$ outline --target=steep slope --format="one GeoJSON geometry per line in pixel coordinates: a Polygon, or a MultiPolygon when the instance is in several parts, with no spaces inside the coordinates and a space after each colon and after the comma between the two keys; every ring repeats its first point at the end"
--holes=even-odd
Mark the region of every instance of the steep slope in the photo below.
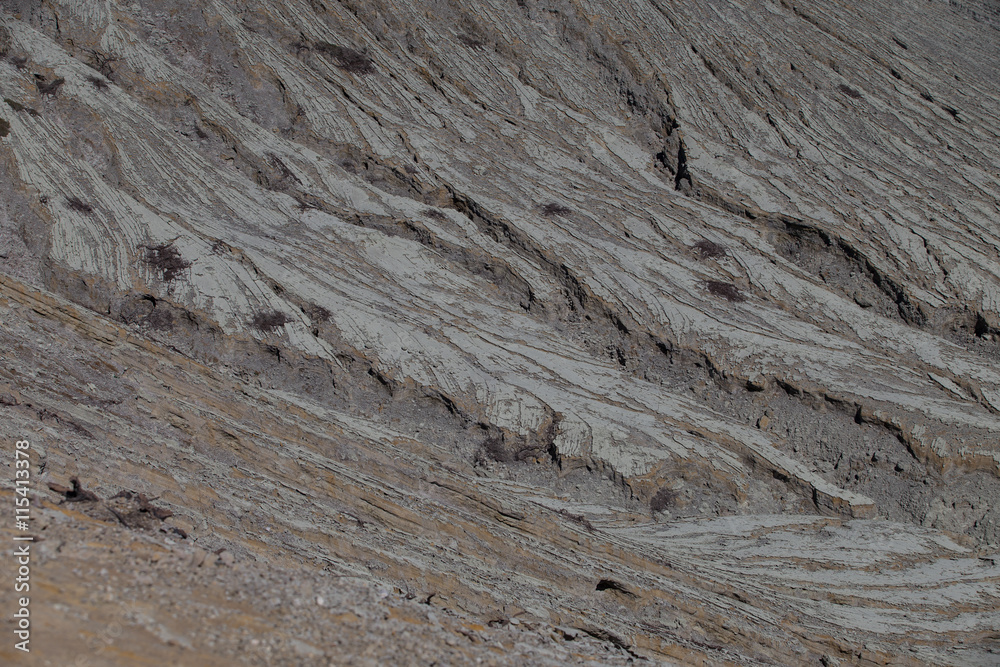
{"type": "Polygon", "coordinates": [[[1000,543],[1000,272],[996,14],[989,4],[684,3],[488,2],[332,3],[287,1],[262,3],[87,2],[3,3],[0,31],[4,184],[2,284],[9,305],[7,382],[22,398],[5,401],[9,438],[55,414],[59,427],[46,436],[47,474],[64,484],[75,473],[109,496],[123,487],[161,496],[188,515],[190,536],[256,559],[315,558],[385,581],[423,583],[460,613],[479,618],[516,603],[533,618],[578,627],[648,657],[784,663],[842,653],[854,660],[868,637],[885,657],[912,642],[920,660],[958,663],[996,646],[996,569],[973,556],[1000,543]],[[894,592],[905,581],[943,591],[961,579],[960,591],[919,600],[894,592]],[[36,338],[41,330],[62,356],[48,359],[36,338]],[[969,652],[946,652],[957,636],[975,645],[969,652]],[[280,523],[280,541],[250,527],[280,523]],[[735,634],[730,625],[749,613],[755,620],[735,634]],[[366,534],[347,537],[342,517],[366,534]]]}

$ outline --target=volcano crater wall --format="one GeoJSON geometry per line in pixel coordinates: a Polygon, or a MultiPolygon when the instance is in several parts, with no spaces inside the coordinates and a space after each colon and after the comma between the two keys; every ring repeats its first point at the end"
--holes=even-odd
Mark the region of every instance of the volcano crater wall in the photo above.
{"type": "Polygon", "coordinates": [[[987,563],[1000,541],[1000,176],[997,13],[990,3],[753,3],[567,2],[282,2],[6,2],[0,3],[0,267],[7,355],[0,404],[6,436],[31,427],[47,437],[44,478],[64,486],[76,475],[105,498],[125,489],[165,498],[194,542],[290,568],[324,567],[407,591],[421,586],[453,613],[480,622],[528,614],[539,627],[571,627],[633,659],[727,662],[852,661],[912,651],[915,661],[970,665],[996,646],[996,572],[987,563]],[[888,595],[899,584],[865,569],[909,566],[924,587],[974,582],[952,601],[914,602],[888,595]],[[778,576],[750,586],[757,566],[727,562],[711,536],[766,562],[794,564],[806,592],[778,576]],[[247,485],[261,498],[293,498],[303,517],[280,519],[277,501],[254,507],[236,491],[247,485]],[[821,547],[827,541],[871,552],[846,566],[821,547]],[[753,630],[736,638],[727,624],[756,612],[753,630]],[[886,610],[925,614],[908,626],[886,610]],[[754,540],[773,540],[782,547],[755,553],[754,540]],[[841,566],[859,579],[826,577],[841,566]],[[952,568],[940,583],[925,573],[952,568]]]}

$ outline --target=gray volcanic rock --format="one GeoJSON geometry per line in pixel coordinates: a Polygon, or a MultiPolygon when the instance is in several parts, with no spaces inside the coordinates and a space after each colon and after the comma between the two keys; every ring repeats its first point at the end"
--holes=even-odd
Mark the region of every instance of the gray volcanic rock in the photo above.
{"type": "MultiPolygon", "coordinates": [[[[6,362],[0,370],[0,431],[9,442],[29,436],[45,451],[35,479],[64,487],[73,476],[99,495],[83,515],[163,540],[190,540],[222,563],[273,564],[303,586],[332,571],[440,605],[453,628],[525,621],[541,654],[508,653],[509,661],[565,663],[565,644],[582,633],[624,660],[760,664],[989,664],[1000,648],[996,554],[1000,536],[1000,164],[999,15],[992,3],[833,3],[448,2],[219,2],[5,2],[0,5],[0,183],[0,292],[6,362]],[[154,497],[174,516],[149,518],[154,497]]],[[[194,621],[181,641],[153,632],[185,665],[234,658],[233,646],[207,643],[194,621]]],[[[425,632],[416,639],[422,655],[465,661],[441,645],[448,633],[425,632]]],[[[249,662],[286,664],[297,646],[283,640],[249,662]]],[[[307,642],[293,658],[308,665],[337,658],[307,642]]]]}

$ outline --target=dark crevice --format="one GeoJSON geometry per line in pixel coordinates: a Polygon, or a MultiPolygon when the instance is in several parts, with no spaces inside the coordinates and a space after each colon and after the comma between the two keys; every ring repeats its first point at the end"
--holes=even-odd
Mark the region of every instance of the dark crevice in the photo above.
{"type": "Polygon", "coordinates": [[[923,327],[928,319],[922,307],[911,299],[902,285],[877,268],[863,253],[841,237],[837,237],[817,226],[780,214],[766,215],[766,222],[771,229],[770,240],[777,252],[796,265],[819,278],[826,286],[840,292],[863,308],[877,306],[876,310],[881,315],[902,321],[914,327],[923,327]]]}
{"type": "Polygon", "coordinates": [[[559,416],[549,410],[540,428],[535,433],[521,434],[489,424],[480,422],[477,426],[484,435],[481,448],[476,455],[476,463],[481,465],[489,461],[507,464],[530,462],[535,463],[559,464],[559,454],[554,444],[555,438],[559,431],[559,416]]]}
{"type": "Polygon", "coordinates": [[[690,190],[693,186],[692,178],[689,170],[685,148],[683,142],[679,142],[677,154],[677,168],[674,183],[676,190],[683,191],[690,190]]]}
{"type": "Polygon", "coordinates": [[[636,598],[636,594],[631,591],[623,584],[617,581],[610,579],[601,579],[594,589],[599,592],[610,590],[621,593],[629,597],[636,598]]]}
{"type": "Polygon", "coordinates": [[[761,220],[772,230],[769,240],[778,253],[807,272],[816,276],[829,288],[835,289],[864,308],[877,307],[876,311],[884,316],[902,321],[914,327],[925,327],[929,318],[923,307],[911,299],[903,286],[875,266],[867,256],[844,239],[831,234],[819,226],[783,214],[758,211],[736,202],[705,186],[700,186],[693,194],[700,200],[715,207],[753,222],[761,220]]]}

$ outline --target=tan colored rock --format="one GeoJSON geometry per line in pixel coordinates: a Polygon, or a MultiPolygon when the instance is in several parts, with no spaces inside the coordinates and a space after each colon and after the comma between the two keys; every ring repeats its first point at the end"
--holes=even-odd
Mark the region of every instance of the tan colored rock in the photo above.
{"type": "Polygon", "coordinates": [[[201,567],[206,561],[207,556],[207,552],[197,547],[191,554],[190,560],[189,562],[191,567],[201,567]]]}

